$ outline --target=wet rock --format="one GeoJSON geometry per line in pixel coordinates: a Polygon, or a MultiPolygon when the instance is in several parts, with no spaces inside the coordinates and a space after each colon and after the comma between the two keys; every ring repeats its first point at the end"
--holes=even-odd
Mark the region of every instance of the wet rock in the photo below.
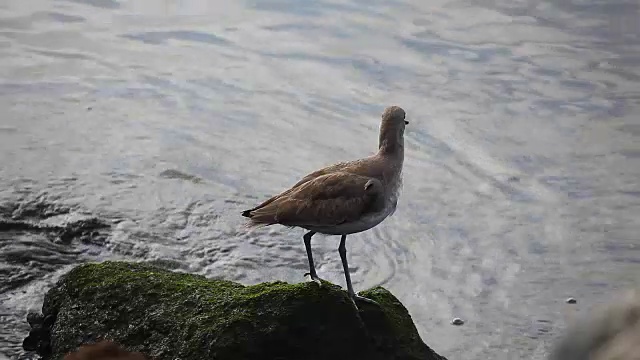
{"type": "Polygon", "coordinates": [[[50,314],[45,317],[44,318],[42,325],[45,329],[46,328],[50,329],[53,325],[55,321],[55,316],[54,316],[50,314]]]}
{"type": "Polygon", "coordinates": [[[23,342],[22,346],[24,350],[29,351],[36,351],[38,348],[39,341],[39,337],[32,335],[33,329],[32,329],[29,334],[23,341],[23,342]]]}
{"type": "Polygon", "coordinates": [[[27,337],[23,341],[22,347],[27,351],[34,351],[44,357],[51,355],[51,348],[50,344],[51,340],[51,330],[55,322],[55,315],[51,314],[44,316],[41,314],[30,312],[27,316],[27,321],[31,328],[27,337]]]}
{"type": "Polygon", "coordinates": [[[38,325],[42,325],[44,318],[43,314],[39,314],[34,312],[29,312],[27,316],[27,320],[28,324],[32,327],[34,327],[38,325]]]}
{"type": "Polygon", "coordinates": [[[84,343],[110,339],[132,351],[138,351],[156,359],[230,359],[305,359],[430,360],[446,360],[428,347],[421,339],[406,308],[386,289],[378,287],[360,293],[379,302],[380,307],[368,303],[359,304],[360,310],[355,308],[345,292],[328,284],[270,282],[247,287],[237,283],[170,271],[146,264],[122,262],[80,265],[69,272],[46,294],[43,306],[43,325],[54,319],[49,338],[25,339],[25,349],[35,349],[45,359],[58,359],[84,343]],[[50,344],[49,351],[42,346],[50,344]]]}

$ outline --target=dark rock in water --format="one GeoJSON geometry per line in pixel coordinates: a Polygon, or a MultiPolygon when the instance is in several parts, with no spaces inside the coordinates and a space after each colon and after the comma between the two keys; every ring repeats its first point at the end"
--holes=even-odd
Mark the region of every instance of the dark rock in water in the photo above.
{"type": "Polygon", "coordinates": [[[446,360],[428,347],[421,339],[405,307],[386,289],[378,287],[360,293],[380,303],[381,307],[366,303],[359,304],[360,310],[355,308],[345,292],[325,282],[320,287],[315,283],[290,284],[277,282],[246,286],[233,282],[207,279],[201,276],[173,272],[149,265],[124,262],[105,262],[97,264],[80,265],[69,272],[46,294],[43,307],[43,325],[54,319],[49,338],[42,337],[28,341],[29,349],[35,348],[44,359],[58,359],[87,342],[109,339],[132,351],[138,351],[154,359],[191,359],[244,360],[261,359],[298,360],[353,359],[382,360],[446,360]],[[50,344],[50,353],[44,346],[50,344]]]}
{"type": "Polygon", "coordinates": [[[28,323],[32,328],[43,323],[44,319],[44,315],[33,312],[29,312],[27,316],[27,321],[28,323]]]}
{"type": "Polygon", "coordinates": [[[55,316],[54,316],[50,314],[45,317],[44,318],[42,325],[45,329],[46,328],[50,329],[53,325],[55,321],[55,316]]]}
{"type": "Polygon", "coordinates": [[[27,316],[27,320],[31,328],[27,337],[23,341],[23,349],[30,351],[35,351],[42,356],[45,357],[49,356],[51,352],[50,342],[51,334],[51,329],[55,322],[55,316],[51,314],[45,316],[31,312],[27,316]]]}

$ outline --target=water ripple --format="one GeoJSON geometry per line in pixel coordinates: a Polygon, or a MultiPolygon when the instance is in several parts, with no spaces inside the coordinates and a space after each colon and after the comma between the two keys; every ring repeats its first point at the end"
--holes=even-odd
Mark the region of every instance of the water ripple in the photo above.
{"type": "Polygon", "coordinates": [[[229,45],[232,43],[227,40],[213,34],[195,31],[177,30],[179,31],[161,31],[126,34],[122,35],[122,37],[143,42],[143,43],[157,45],[164,44],[169,40],[180,40],[190,42],[202,43],[212,45],[229,45]]]}
{"type": "MultiPolygon", "coordinates": [[[[563,298],[576,296],[585,307],[613,288],[637,285],[638,254],[633,246],[638,230],[638,110],[640,67],[637,4],[627,1],[593,2],[438,1],[434,2],[345,0],[298,3],[288,0],[216,4],[210,2],[71,0],[23,5],[3,2],[0,17],[0,104],[4,112],[0,134],[0,204],[31,204],[40,194],[46,207],[23,206],[17,214],[42,227],[41,231],[3,210],[12,229],[0,232],[0,319],[9,329],[0,331],[0,355],[19,355],[26,308],[37,307],[44,290],[65,270],[80,262],[107,259],[135,259],[178,270],[249,283],[277,280],[299,282],[308,268],[301,230],[275,227],[246,232],[240,211],[295,183],[302,175],[329,163],[368,155],[376,151],[380,113],[385,105],[398,104],[406,109],[411,122],[405,135],[404,187],[397,212],[375,229],[348,237],[348,254],[357,290],[383,283],[407,305],[423,337],[440,352],[451,358],[486,359],[539,358],[564,324],[563,298]],[[80,219],[95,218],[111,226],[94,237],[90,231],[61,242],[66,214],[54,214],[62,208],[80,219]],[[470,326],[449,327],[452,317],[463,317],[470,326]]],[[[312,243],[320,276],[344,285],[337,237],[316,235],[312,243]]]]}

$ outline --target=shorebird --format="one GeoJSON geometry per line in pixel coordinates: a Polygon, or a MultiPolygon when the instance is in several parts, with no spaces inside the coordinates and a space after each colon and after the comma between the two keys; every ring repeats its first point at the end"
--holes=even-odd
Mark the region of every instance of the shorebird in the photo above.
{"type": "Polygon", "coordinates": [[[311,239],[314,234],[340,235],[341,239],[338,249],[342,263],[349,297],[355,304],[356,300],[374,303],[374,301],[356,294],[353,289],[349,271],[345,244],[347,235],[362,232],[375,227],[395,211],[399,194],[404,156],[404,137],[405,126],[409,123],[405,118],[405,111],[397,106],[389,106],[383,111],[379,134],[378,153],[357,160],[337,163],[315,171],[305,176],[290,188],[270,198],[253,208],[242,212],[242,216],[249,218],[248,227],[257,227],[278,224],[290,227],[299,227],[307,230],[303,237],[309,264],[309,275],[311,280],[321,284],[315,269],[311,247],[311,239]]]}

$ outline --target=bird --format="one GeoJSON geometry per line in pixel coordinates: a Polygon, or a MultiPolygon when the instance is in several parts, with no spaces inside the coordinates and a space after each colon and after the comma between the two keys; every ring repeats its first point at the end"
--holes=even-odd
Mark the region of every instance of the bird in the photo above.
{"type": "Polygon", "coordinates": [[[292,228],[301,228],[306,230],[303,238],[309,265],[309,272],[304,274],[320,285],[321,281],[316,272],[311,247],[311,239],[316,233],[341,236],[338,251],[342,262],[348,295],[357,308],[356,301],[378,304],[373,300],[356,294],[352,286],[346,251],[346,239],[348,235],[366,231],[376,226],[395,212],[402,184],[402,171],[404,159],[404,137],[405,127],[409,124],[404,108],[395,105],[386,107],[382,113],[379,131],[378,149],[376,153],[360,159],[335,163],[307,174],[291,187],[255,206],[242,212],[242,216],[249,218],[246,225],[249,229],[277,224],[292,228]]]}
{"type": "Polygon", "coordinates": [[[146,356],[139,352],[132,352],[128,351],[118,344],[108,340],[102,340],[93,344],[86,344],[81,346],[78,350],[68,353],[64,356],[64,360],[147,360],[146,356]]]}

